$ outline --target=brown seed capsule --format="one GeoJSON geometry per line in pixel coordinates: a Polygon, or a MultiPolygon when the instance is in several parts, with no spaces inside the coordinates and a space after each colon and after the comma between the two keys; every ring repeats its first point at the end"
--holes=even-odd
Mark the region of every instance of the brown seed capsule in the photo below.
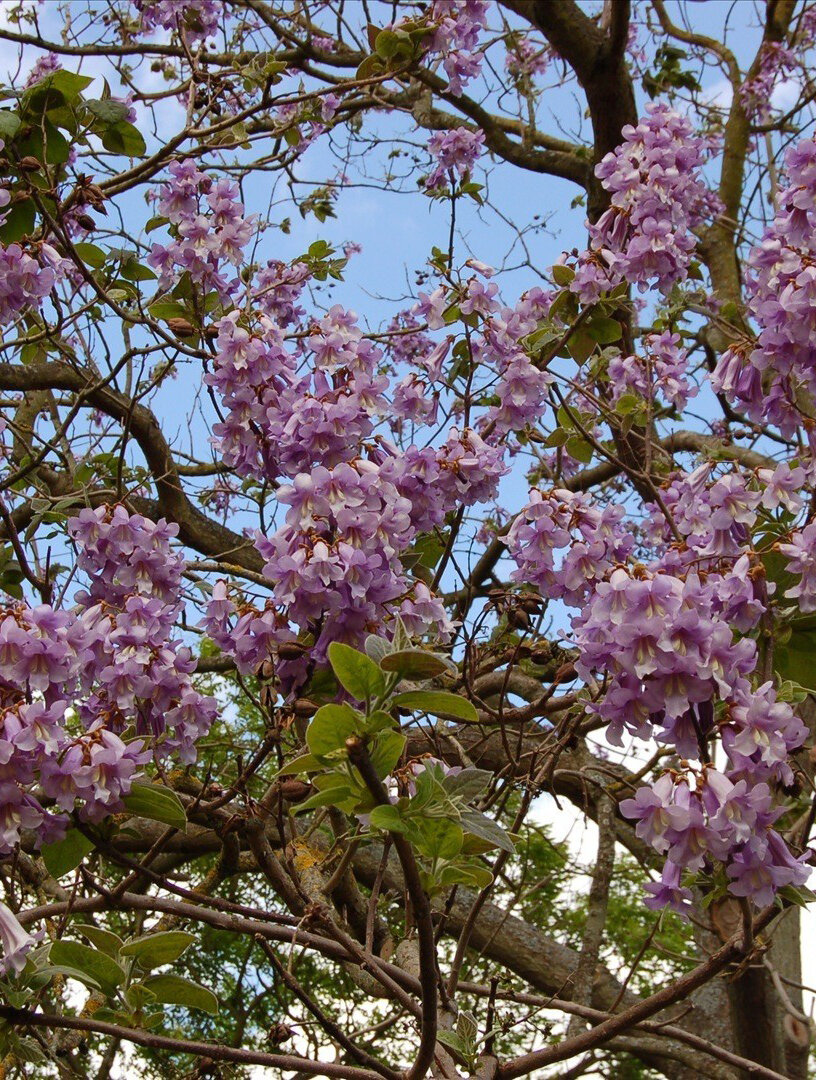
{"type": "Polygon", "coordinates": [[[299,698],[294,703],[293,709],[296,716],[300,718],[309,718],[315,714],[318,709],[318,705],[312,701],[306,698],[299,698]]]}
{"type": "Polygon", "coordinates": [[[280,1022],[273,1025],[269,1030],[267,1037],[270,1044],[275,1045],[280,1045],[292,1038],[295,1033],[293,1029],[280,1022]]]}
{"type": "Polygon", "coordinates": [[[508,612],[507,616],[508,624],[515,629],[526,630],[530,627],[530,619],[528,614],[524,610],[516,609],[508,612]]]}
{"type": "Polygon", "coordinates": [[[273,679],[275,674],[275,666],[273,662],[267,659],[262,662],[259,666],[256,673],[258,677],[267,680],[273,679]]]}
{"type": "Polygon", "coordinates": [[[299,802],[306,798],[311,791],[311,784],[294,778],[283,780],[280,784],[280,792],[281,796],[285,801],[295,803],[299,802]]]}
{"type": "Polygon", "coordinates": [[[283,660],[295,660],[300,658],[307,650],[307,646],[300,642],[293,641],[291,642],[283,642],[278,647],[278,656],[283,660]]]}
{"type": "Polygon", "coordinates": [[[96,223],[93,218],[88,215],[88,214],[78,214],[75,220],[85,231],[93,231],[96,227],[96,223]]]}
{"type": "Polygon", "coordinates": [[[24,156],[19,163],[19,167],[21,171],[30,172],[36,172],[41,170],[42,166],[41,162],[35,156],[24,156]]]}
{"type": "Polygon", "coordinates": [[[186,319],[182,317],[174,317],[167,320],[167,324],[172,333],[178,337],[190,337],[194,335],[196,331],[193,325],[186,319]]]}

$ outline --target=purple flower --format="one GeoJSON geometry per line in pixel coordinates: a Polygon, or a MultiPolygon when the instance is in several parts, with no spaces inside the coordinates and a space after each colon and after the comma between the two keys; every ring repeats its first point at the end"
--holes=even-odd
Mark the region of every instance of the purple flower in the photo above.
{"type": "Polygon", "coordinates": [[[36,943],[36,939],[24,929],[14,914],[4,903],[0,901],[0,939],[2,943],[3,955],[2,964],[5,972],[19,975],[25,966],[27,954],[36,943]]]}

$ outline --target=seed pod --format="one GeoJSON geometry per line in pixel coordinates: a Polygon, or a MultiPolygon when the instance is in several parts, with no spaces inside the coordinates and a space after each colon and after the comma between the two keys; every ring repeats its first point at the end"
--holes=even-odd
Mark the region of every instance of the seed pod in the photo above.
{"type": "Polygon", "coordinates": [[[267,659],[262,662],[258,667],[256,671],[257,677],[268,681],[274,678],[275,674],[275,666],[273,660],[267,659]]]}
{"type": "Polygon", "coordinates": [[[22,158],[19,163],[20,170],[26,172],[37,172],[41,170],[42,166],[41,162],[36,157],[28,155],[22,158]]]}
{"type": "Polygon", "coordinates": [[[300,718],[310,718],[318,711],[318,705],[312,701],[306,698],[299,698],[294,703],[293,709],[296,716],[300,718]]]}
{"type": "Polygon", "coordinates": [[[298,660],[307,650],[308,646],[300,642],[294,641],[280,643],[278,647],[278,656],[283,660],[298,660]]]}
{"type": "Polygon", "coordinates": [[[280,784],[280,794],[284,801],[292,803],[297,803],[303,801],[310,793],[312,789],[310,784],[295,778],[283,780],[280,784]]]}
{"type": "Polygon", "coordinates": [[[528,614],[524,611],[520,609],[513,609],[508,612],[507,616],[508,624],[515,629],[526,630],[530,628],[530,619],[528,614]]]}
{"type": "Polygon", "coordinates": [[[193,325],[186,318],[180,317],[174,317],[167,320],[168,327],[172,333],[178,337],[190,337],[194,335],[196,331],[193,325]]]}

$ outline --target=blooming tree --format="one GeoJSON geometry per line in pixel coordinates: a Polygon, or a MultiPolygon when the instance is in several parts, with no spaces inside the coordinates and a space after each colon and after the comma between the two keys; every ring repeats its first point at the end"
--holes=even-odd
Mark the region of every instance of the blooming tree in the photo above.
{"type": "Polygon", "coordinates": [[[73,0],[64,4],[6,3],[0,161],[0,470],[0,823],[3,1076],[117,1076],[135,1060],[144,1076],[283,1075],[405,1080],[539,1076],[807,1077],[810,1038],[799,937],[813,855],[816,610],[816,164],[811,81],[816,5],[798,0],[741,6],[730,24],[716,3],[694,10],[661,0],[453,0],[347,5],[340,0],[73,0]],[[372,257],[335,236],[359,188],[423,235],[423,258],[413,266],[383,237],[372,257]],[[563,842],[565,830],[589,821],[581,846],[563,842]]]}

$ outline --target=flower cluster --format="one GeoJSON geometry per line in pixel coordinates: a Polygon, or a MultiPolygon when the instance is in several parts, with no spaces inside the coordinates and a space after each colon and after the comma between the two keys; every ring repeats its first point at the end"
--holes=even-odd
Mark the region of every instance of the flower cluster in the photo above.
{"type": "Polygon", "coordinates": [[[711,766],[706,766],[694,778],[695,786],[691,787],[692,774],[665,773],[652,787],[641,787],[635,797],[621,802],[621,812],[637,822],[636,833],[667,858],[660,881],[646,886],[646,905],[655,909],[669,906],[683,914],[691,908],[692,890],[681,885],[681,872],[709,868],[714,861],[726,863],[729,891],[733,896],[750,898],[758,907],[771,903],[777,891],[787,885],[803,885],[809,876],[806,856],[794,857],[778,832],[771,827],[783,811],[773,807],[772,792],[767,783],[743,779],[734,780],[711,766]]]}
{"type": "Polygon", "coordinates": [[[96,821],[120,809],[134,777],[149,757],[148,739],[158,755],[174,751],[187,763],[195,758],[195,742],[207,729],[214,714],[214,700],[200,696],[189,679],[194,666],[189,650],[167,637],[179,610],[181,560],[168,545],[177,529],[161,521],[154,524],[119,507],[85,510],[69,522],[69,531],[79,546],[78,566],[90,576],[90,591],[78,594],[76,608],[61,611],[45,604],[33,608],[21,603],[2,611],[0,619],[0,704],[3,712],[0,739],[0,852],[10,852],[19,841],[21,829],[33,830],[41,843],[57,836],[65,819],[48,812],[30,791],[35,784],[64,812],[78,805],[85,820],[96,821]]]}
{"type": "Polygon", "coordinates": [[[13,321],[21,312],[28,308],[39,308],[44,300],[51,292],[57,280],[57,273],[51,265],[42,264],[29,254],[16,242],[5,247],[0,244],[0,325],[6,325],[13,321]]]}
{"type": "Polygon", "coordinates": [[[505,542],[518,567],[511,575],[514,580],[535,585],[546,599],[562,599],[574,607],[583,604],[594,587],[618,563],[626,559],[633,547],[632,537],[623,526],[623,508],[610,506],[600,509],[592,505],[588,496],[562,489],[545,492],[533,488],[528,503],[512,523],[505,542]],[[560,551],[564,552],[557,567],[555,554],[560,551]]]}
{"type": "Polygon", "coordinates": [[[690,398],[696,395],[698,389],[691,385],[687,377],[688,351],[681,347],[679,335],[665,331],[660,334],[645,335],[644,342],[645,359],[635,356],[616,356],[609,360],[607,372],[612,401],[616,403],[626,394],[633,394],[639,398],[651,400],[659,394],[669,403],[682,411],[690,398]]]}
{"type": "Polygon", "coordinates": [[[474,165],[482,153],[484,144],[484,133],[480,130],[472,131],[462,126],[447,131],[434,133],[428,141],[428,151],[434,162],[434,167],[425,179],[424,183],[427,190],[432,191],[445,186],[453,173],[461,179],[469,176],[474,165]]]}
{"type": "Polygon", "coordinates": [[[686,277],[695,245],[694,228],[717,212],[718,200],[702,180],[701,169],[712,149],[712,140],[695,134],[689,119],[663,104],[650,104],[636,127],[626,126],[622,132],[625,142],[596,166],[596,173],[611,196],[611,206],[590,229],[591,250],[579,259],[576,276],[570,287],[586,302],[593,302],[601,294],[623,281],[638,285],[642,291],[653,285],[665,292],[686,277]]]}
{"type": "Polygon", "coordinates": [[[520,82],[531,80],[534,76],[545,74],[548,68],[553,55],[551,48],[545,44],[536,44],[527,37],[519,35],[508,40],[507,53],[505,59],[505,68],[512,77],[520,82]]]}
{"type": "Polygon", "coordinates": [[[812,402],[816,401],[816,236],[816,139],[801,142],[786,153],[787,186],[779,195],[776,215],[760,243],[751,252],[746,285],[748,310],[760,328],[756,341],[742,340],[724,352],[711,378],[714,389],[742,407],[753,421],[774,424],[788,439],[803,426],[813,449],[816,439],[812,402]]]}
{"type": "Polygon", "coordinates": [[[465,84],[477,76],[481,70],[483,56],[479,49],[479,40],[481,33],[487,25],[488,0],[434,0],[428,14],[430,24],[435,28],[428,45],[428,53],[442,55],[442,64],[449,81],[449,91],[456,95],[461,95],[465,84]]]}
{"type": "Polygon", "coordinates": [[[49,52],[37,57],[33,65],[24,85],[25,90],[32,87],[54,72],[61,69],[61,64],[58,56],[55,53],[49,52]]]}
{"type": "Polygon", "coordinates": [[[254,234],[254,221],[245,217],[237,185],[224,178],[215,182],[198,168],[192,159],[172,162],[169,167],[169,177],[158,193],[158,211],[171,225],[172,239],[168,244],[154,243],[146,262],[159,273],[159,287],[164,290],[172,285],[179,274],[186,272],[194,283],[206,293],[215,289],[223,299],[230,298],[239,283],[224,276],[225,265],[240,266],[243,260],[243,250],[254,234]]]}
{"type": "Polygon", "coordinates": [[[669,774],[622,804],[623,813],[638,820],[638,833],[669,859],[661,884],[652,888],[651,906],[670,904],[682,912],[691,899],[680,883],[680,869],[697,870],[724,862],[731,892],[764,905],[783,884],[802,884],[808,876],[807,857],[794,858],[770,826],[779,813],[770,809],[770,784],[791,783],[790,754],[802,745],[808,731],[786,703],[778,701],[771,682],[753,690],[749,678],[756,665],[756,646],[750,638],[735,640],[726,619],[717,574],[702,579],[691,571],[685,577],[616,568],[605,582],[599,583],[574,625],[579,657],[576,668],[584,679],[603,672],[609,680],[605,697],[594,709],[608,725],[608,739],[619,743],[623,731],[671,746],[682,760],[702,762],[695,789],[690,787],[691,766],[683,774],[669,774]],[[729,765],[721,776],[710,766],[707,745],[718,730],[729,765]]]}
{"type": "MultiPolygon", "coordinates": [[[[319,323],[315,323],[305,345],[313,362],[305,372],[299,373],[301,357],[287,349],[282,327],[267,316],[258,320],[263,336],[252,334],[240,325],[237,311],[223,318],[218,327],[216,371],[206,381],[220,392],[228,411],[223,423],[214,426],[215,441],[224,460],[241,475],[274,478],[282,475],[292,477],[318,463],[330,467],[359,455],[361,443],[372,434],[377,417],[386,409],[382,395],[388,380],[376,373],[383,354],[361,335],[354,315],[335,305],[319,323]]],[[[284,300],[283,317],[291,317],[284,300]]]]}
{"type": "Polygon", "coordinates": [[[177,32],[191,45],[202,42],[215,34],[223,13],[223,3],[219,0],[135,0],[135,4],[141,15],[141,27],[143,32],[151,32],[158,28],[177,32]]]}

